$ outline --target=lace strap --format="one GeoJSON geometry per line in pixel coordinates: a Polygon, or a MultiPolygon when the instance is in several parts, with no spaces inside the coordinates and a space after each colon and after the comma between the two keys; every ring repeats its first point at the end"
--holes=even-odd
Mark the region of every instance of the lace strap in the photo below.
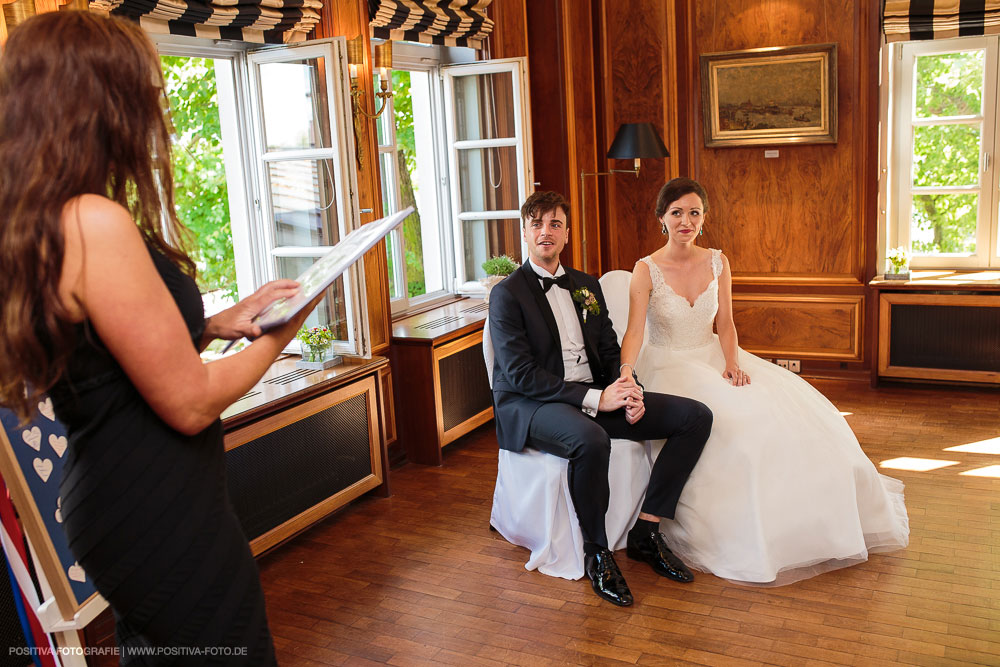
{"type": "Polygon", "coordinates": [[[640,259],[640,261],[646,264],[650,274],[654,289],[664,284],[664,280],[659,268],[652,259],[651,256],[647,256],[640,259]]]}
{"type": "Polygon", "coordinates": [[[712,256],[712,263],[713,277],[718,278],[721,274],[723,268],[722,255],[721,250],[712,248],[711,250],[712,256]]]}

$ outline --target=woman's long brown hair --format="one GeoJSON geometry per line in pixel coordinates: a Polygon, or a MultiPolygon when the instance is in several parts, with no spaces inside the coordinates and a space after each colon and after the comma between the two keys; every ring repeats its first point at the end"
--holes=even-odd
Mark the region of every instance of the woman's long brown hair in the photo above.
{"type": "Polygon", "coordinates": [[[193,276],[195,266],[182,250],[186,232],[174,213],[169,134],[163,108],[163,79],[155,49],[137,24],[84,11],[61,11],[36,15],[13,30],[0,57],[0,375],[0,403],[11,407],[23,419],[29,419],[39,398],[60,378],[75,344],[74,328],[58,293],[64,252],[62,217],[73,210],[65,205],[79,195],[94,194],[108,197],[128,209],[148,243],[193,276]]]}

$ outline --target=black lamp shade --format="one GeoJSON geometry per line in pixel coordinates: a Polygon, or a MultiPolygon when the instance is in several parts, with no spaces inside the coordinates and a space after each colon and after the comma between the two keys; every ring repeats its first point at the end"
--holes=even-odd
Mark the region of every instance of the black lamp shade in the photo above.
{"type": "Polygon", "coordinates": [[[621,124],[607,154],[607,158],[618,159],[651,158],[660,158],[669,157],[669,152],[652,124],[653,123],[629,123],[621,124]]]}

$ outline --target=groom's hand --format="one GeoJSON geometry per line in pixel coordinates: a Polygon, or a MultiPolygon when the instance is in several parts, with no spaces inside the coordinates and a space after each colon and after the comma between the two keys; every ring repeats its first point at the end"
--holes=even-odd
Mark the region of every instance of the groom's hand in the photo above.
{"type": "Polygon", "coordinates": [[[642,391],[631,378],[621,377],[603,390],[600,399],[598,410],[602,412],[609,412],[621,409],[626,409],[626,416],[630,423],[637,421],[644,412],[642,391]],[[634,415],[638,411],[637,417],[631,418],[630,413],[634,415]]]}

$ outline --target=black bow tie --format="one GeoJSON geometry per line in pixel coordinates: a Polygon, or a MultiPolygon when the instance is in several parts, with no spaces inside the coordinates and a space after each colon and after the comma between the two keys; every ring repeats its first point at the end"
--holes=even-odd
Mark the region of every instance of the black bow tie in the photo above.
{"type": "Polygon", "coordinates": [[[568,274],[564,274],[555,278],[541,277],[543,293],[547,293],[553,285],[558,286],[564,289],[569,290],[571,286],[570,278],[568,274]]]}

